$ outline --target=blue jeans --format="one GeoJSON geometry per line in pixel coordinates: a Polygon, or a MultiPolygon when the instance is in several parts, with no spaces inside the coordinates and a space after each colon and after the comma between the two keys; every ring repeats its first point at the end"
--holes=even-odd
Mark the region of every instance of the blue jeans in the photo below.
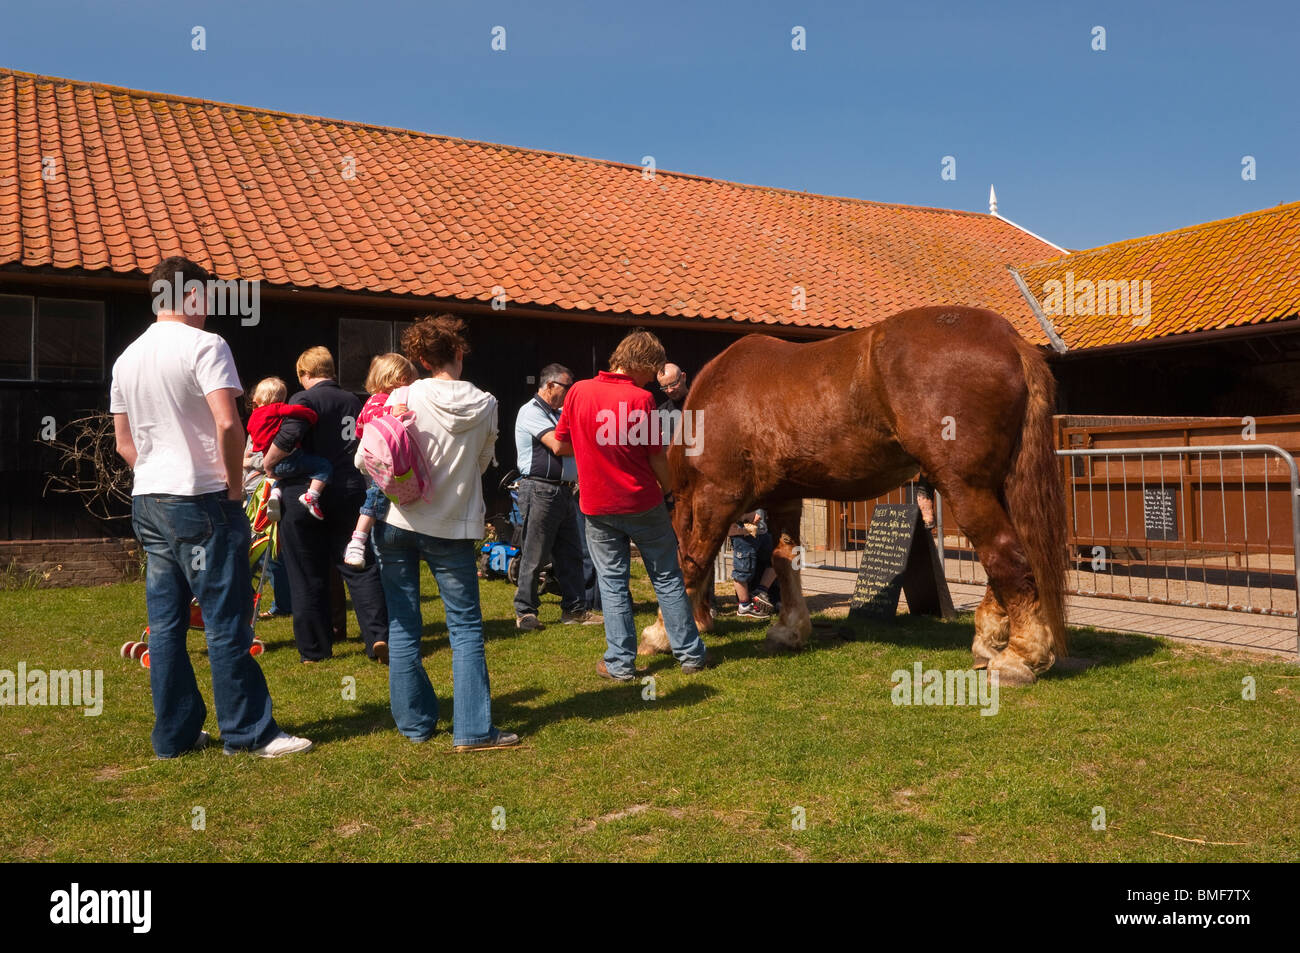
{"type": "Polygon", "coordinates": [[[296,448],[272,468],[272,475],[279,480],[283,480],[303,477],[328,483],[333,474],[333,466],[328,460],[322,457],[304,453],[300,448],[296,448]]]}
{"type": "Polygon", "coordinates": [[[637,638],[629,585],[630,565],[630,542],[636,542],[656,594],[673,654],[682,664],[703,662],[705,646],[698,632],[677,557],[678,543],[665,507],[662,503],[649,510],[635,514],[586,515],[586,533],[590,554],[599,580],[607,643],[605,662],[610,675],[621,676],[635,673],[637,638]]]}
{"type": "Polygon", "coordinates": [[[362,476],[366,479],[367,488],[364,502],[359,512],[361,516],[367,516],[380,522],[386,517],[390,503],[389,499],[367,474],[363,472],[362,476]]]}
{"type": "Polygon", "coordinates": [[[435,733],[439,702],[420,658],[420,643],[423,624],[420,606],[420,562],[425,561],[434,575],[444,608],[451,647],[454,697],[453,744],[478,744],[495,739],[499,731],[492,725],[489,678],[486,664],[474,540],[437,538],[378,522],[372,534],[388,612],[390,706],[399,732],[415,741],[425,741],[435,733]]]}
{"type": "Polygon", "coordinates": [[[227,499],[224,491],[190,497],[152,493],[133,497],[132,526],[147,555],[146,596],[149,625],[150,680],[155,716],[152,743],[157,756],[170,759],[186,751],[196,742],[206,718],[206,708],[198,687],[186,644],[191,595],[197,599],[203,615],[218,727],[225,747],[238,749],[264,746],[279,733],[267,685],[259,664],[249,655],[253,596],[249,559],[250,527],[241,502],[227,499]]]}

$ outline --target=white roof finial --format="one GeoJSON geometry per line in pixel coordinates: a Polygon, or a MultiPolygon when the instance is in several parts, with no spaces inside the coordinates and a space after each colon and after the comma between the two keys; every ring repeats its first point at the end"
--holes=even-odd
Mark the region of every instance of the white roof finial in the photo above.
{"type": "Polygon", "coordinates": [[[997,215],[997,197],[993,185],[990,186],[989,201],[989,214],[993,215],[997,215]]]}

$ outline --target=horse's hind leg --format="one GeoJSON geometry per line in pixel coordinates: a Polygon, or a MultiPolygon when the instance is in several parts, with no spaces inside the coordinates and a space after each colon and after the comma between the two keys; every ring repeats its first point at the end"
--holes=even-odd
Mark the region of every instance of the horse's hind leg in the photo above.
{"type": "Polygon", "coordinates": [[[1051,632],[1044,619],[1030,565],[1021,543],[997,494],[990,490],[949,485],[947,496],[959,524],[973,544],[989,578],[989,589],[976,615],[976,635],[971,648],[977,664],[985,657],[988,670],[998,672],[1001,685],[1030,684],[1056,661],[1051,632]],[[989,651],[998,649],[999,642],[1005,642],[1005,647],[989,656],[989,651]]]}
{"type": "Polygon", "coordinates": [[[803,500],[793,500],[771,508],[768,515],[768,524],[775,543],[772,562],[780,586],[781,608],[779,619],[770,626],[767,635],[768,644],[773,647],[800,649],[806,644],[812,630],[808,609],[801,589],[800,526],[803,500]]]}
{"type": "Polygon", "coordinates": [[[975,669],[986,668],[989,662],[1006,648],[1010,634],[1010,621],[1006,610],[997,597],[991,585],[989,585],[982,600],[975,613],[975,637],[972,646],[975,669]]]}

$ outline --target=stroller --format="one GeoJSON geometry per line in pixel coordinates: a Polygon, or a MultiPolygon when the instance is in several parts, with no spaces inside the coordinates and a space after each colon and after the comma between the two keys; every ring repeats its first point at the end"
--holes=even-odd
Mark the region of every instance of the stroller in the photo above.
{"type": "MultiPolygon", "coordinates": [[[[483,579],[505,578],[513,585],[518,586],[523,526],[523,518],[518,506],[519,473],[512,468],[503,478],[498,486],[498,491],[510,493],[511,505],[508,513],[495,515],[487,519],[487,534],[481,547],[478,563],[478,576],[483,579]]],[[[538,584],[538,592],[559,595],[559,588],[549,561],[541,567],[538,584]]]]}
{"type": "MultiPolygon", "coordinates": [[[[248,653],[255,658],[265,651],[265,643],[255,637],[259,605],[270,561],[278,552],[278,523],[272,520],[268,511],[268,504],[273,483],[270,479],[261,481],[244,508],[253,530],[249,556],[254,588],[253,610],[249,628],[255,633],[248,653]]],[[[119,651],[120,657],[138,660],[145,669],[150,667],[148,643],[149,628],[146,624],[140,639],[124,642],[119,651]]],[[[204,621],[197,599],[191,598],[189,629],[204,630],[204,621]]]]}

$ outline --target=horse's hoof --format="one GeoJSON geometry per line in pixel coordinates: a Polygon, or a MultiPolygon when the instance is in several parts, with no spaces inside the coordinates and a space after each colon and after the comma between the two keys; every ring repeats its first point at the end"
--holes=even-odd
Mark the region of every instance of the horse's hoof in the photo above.
{"type": "Polygon", "coordinates": [[[1008,652],[1004,652],[988,664],[989,673],[997,672],[999,687],[1028,685],[1036,682],[1036,675],[1028,665],[1017,656],[1008,652]]]}
{"type": "Polygon", "coordinates": [[[800,639],[798,632],[782,623],[776,623],[769,627],[766,637],[766,643],[769,648],[774,650],[795,651],[802,649],[804,640],[800,639]]]}

